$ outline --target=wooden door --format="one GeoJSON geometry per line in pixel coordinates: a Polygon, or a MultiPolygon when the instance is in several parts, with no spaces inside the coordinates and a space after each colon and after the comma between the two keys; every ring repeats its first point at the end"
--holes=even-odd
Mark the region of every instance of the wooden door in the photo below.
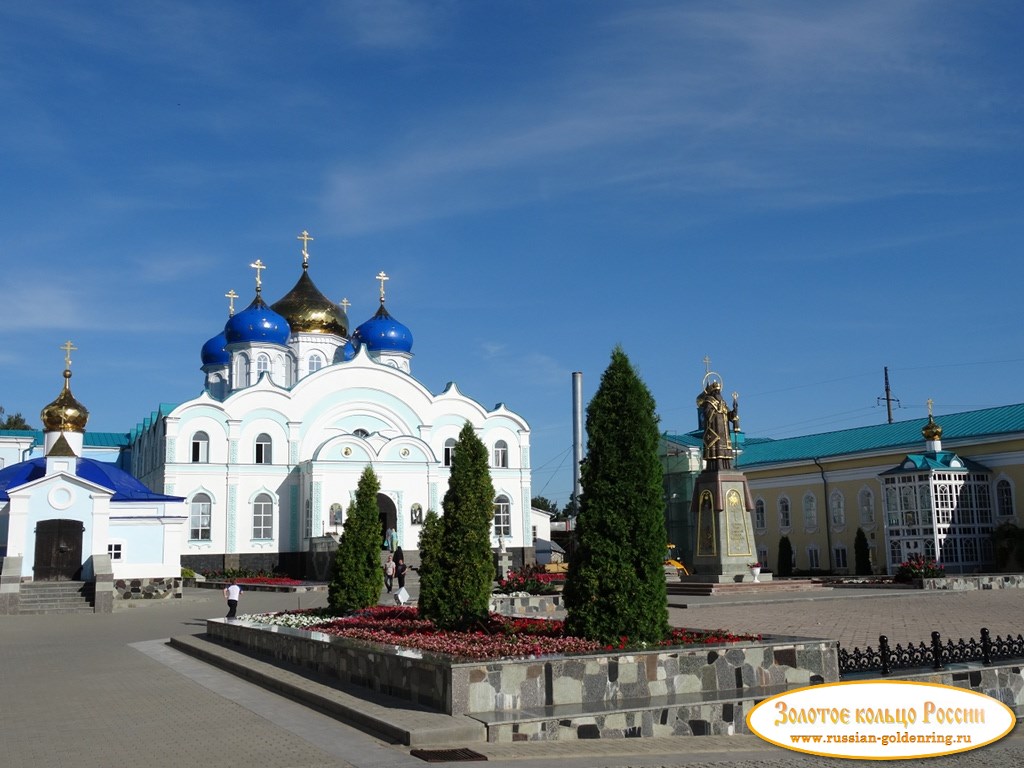
{"type": "Polygon", "coordinates": [[[82,565],[82,545],[84,526],[79,520],[43,520],[37,524],[36,531],[34,577],[36,581],[51,581],[80,580],[82,565]]]}

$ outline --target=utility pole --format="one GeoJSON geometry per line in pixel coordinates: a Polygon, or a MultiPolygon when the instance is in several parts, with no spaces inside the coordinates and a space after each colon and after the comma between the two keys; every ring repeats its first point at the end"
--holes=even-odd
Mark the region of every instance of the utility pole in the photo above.
{"type": "Polygon", "coordinates": [[[888,424],[893,424],[892,402],[895,402],[899,408],[900,404],[899,399],[892,397],[891,393],[889,380],[888,367],[884,366],[884,397],[880,397],[876,399],[876,403],[880,403],[883,399],[886,403],[888,424]]]}

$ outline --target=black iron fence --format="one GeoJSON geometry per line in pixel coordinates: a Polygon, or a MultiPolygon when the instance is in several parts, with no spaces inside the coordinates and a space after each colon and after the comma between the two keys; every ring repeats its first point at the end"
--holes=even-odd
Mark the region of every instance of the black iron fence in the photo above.
{"type": "Polygon", "coordinates": [[[960,639],[956,644],[951,640],[943,644],[939,632],[932,632],[930,646],[922,642],[915,646],[911,644],[905,648],[898,644],[893,648],[889,646],[888,639],[884,634],[880,636],[877,651],[869,645],[864,651],[858,648],[848,651],[839,646],[838,651],[839,672],[841,676],[852,673],[880,673],[883,677],[895,670],[926,668],[941,670],[949,664],[972,662],[979,662],[988,667],[997,661],[1011,659],[1024,659],[1024,639],[1022,635],[992,638],[987,628],[981,628],[981,641],[960,639]]]}

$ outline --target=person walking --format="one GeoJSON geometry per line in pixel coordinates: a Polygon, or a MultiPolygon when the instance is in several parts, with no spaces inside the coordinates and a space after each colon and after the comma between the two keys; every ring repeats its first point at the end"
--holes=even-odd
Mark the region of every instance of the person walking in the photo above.
{"type": "Polygon", "coordinates": [[[391,594],[393,585],[393,580],[396,573],[396,564],[393,559],[393,556],[389,554],[383,567],[384,571],[384,581],[387,593],[391,594]]]}
{"type": "Polygon", "coordinates": [[[237,583],[236,579],[232,578],[227,587],[223,590],[224,594],[227,599],[228,611],[226,618],[231,619],[236,618],[236,612],[242,589],[237,583]]]}
{"type": "Polygon", "coordinates": [[[398,587],[400,591],[405,588],[405,580],[407,569],[404,559],[400,558],[397,561],[395,571],[398,581],[398,587]]]}

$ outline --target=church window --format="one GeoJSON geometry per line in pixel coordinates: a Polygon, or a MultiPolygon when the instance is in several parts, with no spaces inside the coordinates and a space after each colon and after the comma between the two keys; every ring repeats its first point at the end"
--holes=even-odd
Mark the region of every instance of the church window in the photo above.
{"type": "Polygon", "coordinates": [[[842,526],[846,524],[845,515],[845,503],[843,495],[840,491],[834,491],[830,497],[830,509],[832,524],[835,526],[842,526]]]}
{"type": "Polygon", "coordinates": [[[273,503],[271,497],[267,494],[261,494],[255,498],[253,505],[253,524],[252,539],[273,539],[272,529],[273,525],[273,503]]]}
{"type": "Polygon", "coordinates": [[[211,541],[211,500],[208,495],[201,493],[193,497],[190,508],[190,540],[197,541],[211,541]]]}
{"type": "Polygon", "coordinates": [[[759,498],[755,501],[754,512],[754,519],[755,527],[760,530],[764,530],[766,526],[765,503],[763,499],[759,498]]]}
{"type": "Polygon", "coordinates": [[[364,439],[368,437],[370,433],[366,430],[361,428],[358,428],[353,431],[353,435],[360,438],[364,439]]]}
{"type": "Polygon", "coordinates": [[[804,524],[805,528],[813,528],[817,526],[817,518],[816,499],[815,495],[811,493],[806,493],[803,500],[804,524]]]}
{"type": "Polygon", "coordinates": [[[257,357],[256,363],[257,373],[256,377],[257,379],[264,373],[270,372],[270,360],[268,356],[262,354],[257,357]]]}
{"type": "Polygon", "coordinates": [[[262,433],[256,438],[255,445],[255,464],[272,464],[272,441],[268,434],[262,433]]]}
{"type": "Polygon", "coordinates": [[[864,488],[858,493],[858,503],[860,515],[860,520],[862,524],[873,525],[875,521],[873,495],[870,489],[864,488]]]}
{"type": "Polygon", "coordinates": [[[500,495],[495,499],[494,506],[494,532],[496,537],[501,538],[507,538],[511,537],[511,522],[510,503],[508,498],[504,495],[500,495]]]}
{"type": "Polygon", "coordinates": [[[456,444],[456,439],[450,438],[445,441],[443,452],[443,465],[449,467],[451,466],[456,444]]]}
{"type": "Polygon", "coordinates": [[[790,503],[788,498],[782,496],[778,502],[779,519],[781,528],[786,529],[790,528],[791,526],[790,503]]]}
{"type": "Polygon", "coordinates": [[[200,431],[193,435],[191,443],[191,463],[208,463],[209,459],[209,438],[206,432],[200,431]]]}
{"type": "Polygon", "coordinates": [[[757,556],[757,561],[761,563],[762,569],[767,570],[770,568],[769,561],[768,550],[765,545],[758,545],[757,550],[758,558],[757,556]]]}
{"type": "Polygon", "coordinates": [[[844,545],[840,545],[834,548],[834,559],[835,561],[834,566],[838,569],[848,569],[848,562],[847,549],[844,545]]]}
{"type": "Polygon", "coordinates": [[[996,486],[996,492],[997,512],[999,516],[1007,517],[1014,515],[1013,491],[1009,481],[1005,479],[1001,479],[996,486]]]}
{"type": "Polygon", "coordinates": [[[321,369],[324,364],[324,358],[317,353],[314,353],[310,355],[308,362],[308,372],[311,374],[321,369]]]}
{"type": "Polygon", "coordinates": [[[493,459],[493,466],[497,468],[508,468],[508,447],[506,441],[500,440],[494,444],[493,459]]]}
{"type": "Polygon", "coordinates": [[[108,554],[112,562],[119,562],[123,561],[123,543],[117,542],[119,543],[109,543],[107,548],[108,554]]]}
{"type": "Polygon", "coordinates": [[[418,503],[414,503],[411,508],[410,513],[410,521],[412,525],[423,525],[423,513],[422,506],[418,503]]]}
{"type": "Polygon", "coordinates": [[[820,568],[819,550],[817,546],[812,546],[807,549],[808,559],[808,567],[811,571],[820,568]]]}

